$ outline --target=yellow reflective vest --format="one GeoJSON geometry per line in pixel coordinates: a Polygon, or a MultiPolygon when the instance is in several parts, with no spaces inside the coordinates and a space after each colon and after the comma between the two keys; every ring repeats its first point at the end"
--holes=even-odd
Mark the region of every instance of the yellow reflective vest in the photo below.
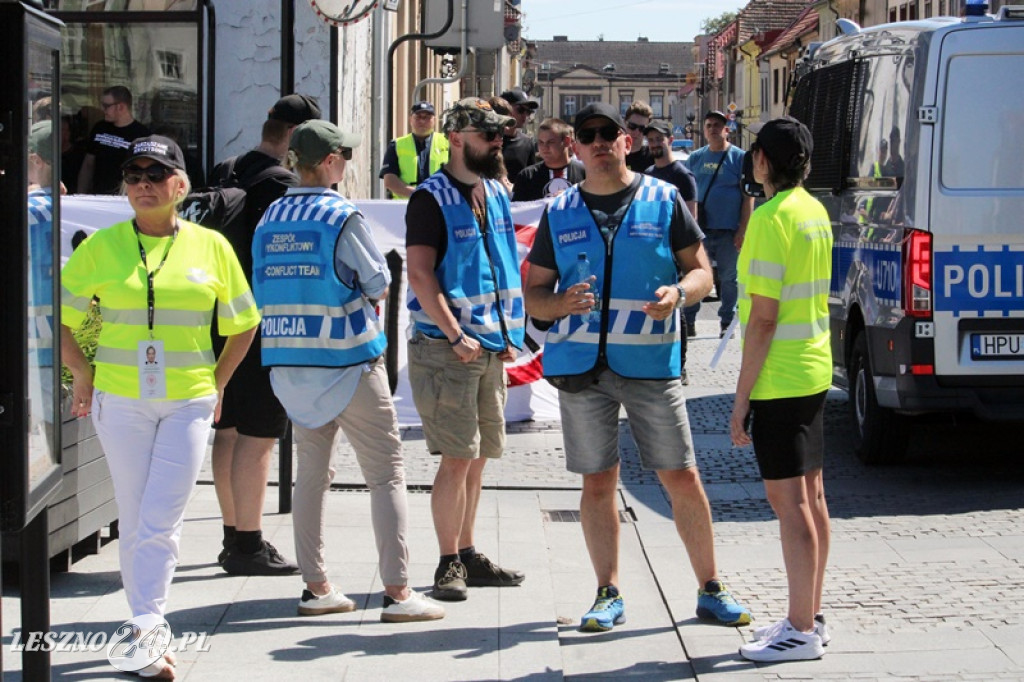
{"type": "MultiPolygon", "coordinates": [[[[399,164],[400,179],[408,185],[416,186],[418,182],[418,157],[414,137],[412,133],[396,139],[396,152],[399,164]]],[[[449,144],[447,139],[443,134],[432,133],[430,142],[428,175],[435,174],[448,159],[449,155],[449,144]]],[[[407,197],[394,196],[395,199],[407,199],[407,197]]]]}
{"type": "Polygon", "coordinates": [[[214,372],[216,361],[211,344],[211,318],[216,307],[220,334],[231,336],[255,327],[260,319],[256,304],[232,247],[220,233],[180,219],[178,232],[174,239],[137,235],[130,220],[95,232],[76,249],[61,272],[61,323],[73,329],[81,325],[94,297],[99,299],[102,322],[95,359],[94,388],[124,397],[139,398],[138,344],[149,339],[146,274],[156,269],[166,253],[166,261],[154,278],[155,308],[153,338],[163,342],[165,354],[167,401],[202,397],[216,392],[214,372]],[[138,246],[140,240],[146,252],[147,264],[143,265],[138,246]]]}
{"type": "Polygon", "coordinates": [[[738,261],[739,299],[740,320],[745,329],[749,320],[752,295],[764,296],[779,301],[777,325],[766,359],[750,396],[754,401],[815,395],[829,388],[832,376],[828,300],[831,278],[833,236],[829,217],[824,207],[801,187],[781,191],[754,211],[750,219],[738,261]]]}

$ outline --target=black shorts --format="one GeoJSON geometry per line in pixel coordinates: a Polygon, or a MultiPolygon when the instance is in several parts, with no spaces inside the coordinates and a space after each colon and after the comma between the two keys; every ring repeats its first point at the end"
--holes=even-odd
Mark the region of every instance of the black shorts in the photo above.
{"type": "Polygon", "coordinates": [[[751,400],[752,425],[751,430],[753,445],[762,478],[768,480],[791,478],[803,475],[823,466],[824,443],[823,430],[823,411],[827,391],[809,396],[767,400],[751,400]]]}
{"type": "Polygon", "coordinates": [[[259,335],[257,334],[246,356],[234,373],[225,390],[223,400],[220,420],[214,425],[215,429],[236,428],[239,434],[258,438],[280,438],[284,436],[288,422],[287,414],[273,392],[270,381],[269,369],[261,366],[259,335]]]}

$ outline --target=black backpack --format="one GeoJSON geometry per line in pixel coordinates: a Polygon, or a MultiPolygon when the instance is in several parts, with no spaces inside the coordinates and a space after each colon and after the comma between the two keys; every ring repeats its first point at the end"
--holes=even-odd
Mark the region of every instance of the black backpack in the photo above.
{"type": "Polygon", "coordinates": [[[219,184],[194,190],[188,194],[179,209],[179,215],[187,220],[218,231],[225,235],[233,245],[240,242],[236,240],[254,229],[250,217],[257,207],[251,207],[254,211],[247,211],[246,200],[248,188],[286,171],[274,162],[254,172],[250,169],[244,172],[245,178],[240,178],[234,167],[238,157],[234,157],[220,165],[219,184]]]}

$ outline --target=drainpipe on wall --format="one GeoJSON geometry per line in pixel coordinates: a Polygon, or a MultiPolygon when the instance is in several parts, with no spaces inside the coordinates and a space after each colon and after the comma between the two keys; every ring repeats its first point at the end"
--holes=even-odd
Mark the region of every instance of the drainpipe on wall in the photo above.
{"type": "Polygon", "coordinates": [[[295,21],[294,0],[281,0],[281,69],[280,92],[281,96],[294,92],[294,50],[295,46],[294,31],[295,21]]]}

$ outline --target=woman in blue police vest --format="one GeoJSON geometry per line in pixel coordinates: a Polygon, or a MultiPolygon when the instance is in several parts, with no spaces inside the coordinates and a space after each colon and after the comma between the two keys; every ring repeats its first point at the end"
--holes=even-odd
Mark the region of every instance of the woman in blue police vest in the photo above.
{"type": "Polygon", "coordinates": [[[401,442],[382,355],[387,342],[374,307],[386,294],[390,281],[389,269],[361,215],[349,201],[329,187],[341,181],[360,136],[342,131],[328,121],[314,119],[297,126],[291,136],[288,162],[299,174],[300,184],[269,206],[253,237],[253,286],[263,316],[261,362],[270,367],[272,388],[294,424],[298,446],[298,470],[295,484],[293,518],[297,559],[305,586],[297,606],[300,616],[353,611],[357,605],[329,581],[325,564],[323,535],[325,498],[334,472],[331,463],[334,442],[340,428],[353,446],[371,496],[371,516],[378,549],[380,574],[385,590],[382,622],[403,622],[442,619],[444,608],[408,588],[408,550],[405,542],[407,506],[401,442]]]}

